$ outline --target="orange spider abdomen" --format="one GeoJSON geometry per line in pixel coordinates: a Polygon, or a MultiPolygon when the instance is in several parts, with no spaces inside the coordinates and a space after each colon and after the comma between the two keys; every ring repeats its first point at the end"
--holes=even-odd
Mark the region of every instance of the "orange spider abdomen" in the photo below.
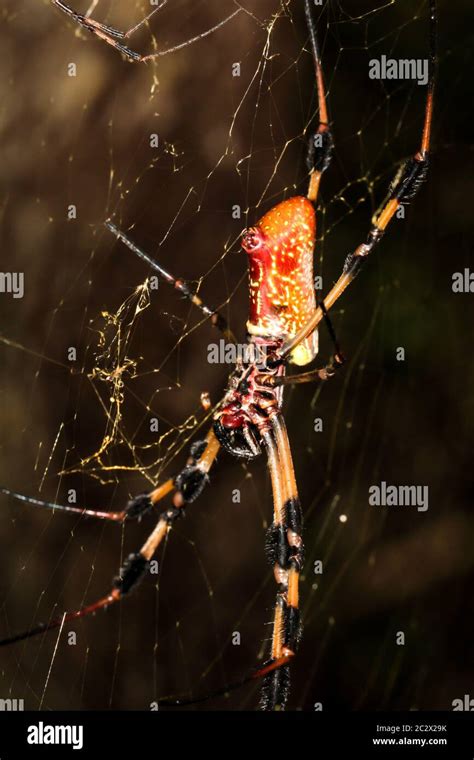
{"type": "MultiPolygon", "coordinates": [[[[245,231],[242,242],[242,247],[249,257],[249,277],[250,311],[247,326],[248,333],[253,336],[287,339],[293,336],[310,318],[316,307],[313,277],[313,260],[316,230],[316,219],[313,205],[306,197],[298,196],[281,202],[264,215],[255,226],[245,231]]],[[[316,355],[318,350],[318,337],[316,331],[292,351],[289,360],[298,365],[308,364],[316,355]]]]}

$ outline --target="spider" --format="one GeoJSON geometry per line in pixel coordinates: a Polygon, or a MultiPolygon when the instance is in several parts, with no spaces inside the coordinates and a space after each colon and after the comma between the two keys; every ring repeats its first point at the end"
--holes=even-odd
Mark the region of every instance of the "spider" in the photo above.
{"type": "MultiPolygon", "coordinates": [[[[221,449],[235,457],[250,461],[265,452],[272,486],[273,520],[266,537],[266,552],[277,584],[270,651],[267,660],[247,677],[217,694],[256,678],[261,680],[260,709],[267,710],[284,709],[288,700],[291,661],[297,651],[302,631],[299,612],[299,579],[304,559],[303,522],[290,446],[282,410],[284,387],[291,384],[328,380],[344,362],[327,313],[364,266],[371,252],[376,248],[400,205],[412,200],[427,176],[436,68],[436,1],[429,0],[430,34],[430,70],[420,148],[397,172],[380,211],[373,218],[367,237],[345,259],[340,277],[318,305],[313,286],[313,259],[316,235],[316,207],[322,175],[330,165],[334,145],[328,115],[322,65],[310,0],[303,1],[315,71],[319,119],[318,127],[309,137],[306,160],[309,180],[307,195],[282,200],[242,235],[242,249],[248,255],[250,309],[247,329],[249,345],[258,350],[258,359],[239,359],[228,380],[224,396],[214,409],[212,426],[204,439],[193,442],[186,464],[175,477],[130,500],[122,512],[105,512],[43,501],[1,488],[2,492],[27,503],[119,523],[139,518],[172,493],[171,504],[162,511],[154,528],[139,550],[129,555],[105,597],[23,632],[0,639],[0,645],[11,644],[63,626],[66,622],[81,618],[117,603],[134,589],[147,573],[151,559],[177,519],[184,515],[184,507],[199,498],[209,481],[209,473],[221,449]],[[314,361],[318,352],[318,326],[325,319],[336,349],[327,366],[287,375],[289,363],[303,368],[314,361]]],[[[224,317],[218,311],[206,305],[187,282],[174,276],[139,248],[108,219],[106,227],[217,326],[228,337],[232,337],[224,317]]],[[[78,15],[58,0],[54,3],[124,53],[124,49],[109,38],[116,31],[78,15]]],[[[174,700],[172,704],[186,704],[186,700],[174,700]]]]}

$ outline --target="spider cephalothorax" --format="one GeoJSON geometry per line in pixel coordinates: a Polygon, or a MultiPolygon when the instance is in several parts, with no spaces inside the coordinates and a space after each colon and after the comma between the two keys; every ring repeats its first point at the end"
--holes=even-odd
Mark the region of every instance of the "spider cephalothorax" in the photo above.
{"type": "Polygon", "coordinates": [[[282,398],[282,387],[271,387],[269,380],[283,377],[285,369],[283,362],[274,362],[274,352],[279,343],[274,341],[254,340],[251,345],[256,346],[261,361],[247,363],[239,361],[229,379],[227,390],[222,403],[214,416],[214,431],[219,442],[227,452],[237,457],[249,460],[258,457],[261,453],[261,437],[263,432],[268,429],[271,417],[281,408],[282,398]]]}

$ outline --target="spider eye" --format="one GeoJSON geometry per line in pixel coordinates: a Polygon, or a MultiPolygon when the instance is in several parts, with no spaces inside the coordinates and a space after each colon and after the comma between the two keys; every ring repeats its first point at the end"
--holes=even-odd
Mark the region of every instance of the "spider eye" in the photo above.
{"type": "Polygon", "coordinates": [[[263,236],[261,231],[256,227],[252,227],[245,230],[243,234],[242,241],[242,247],[247,253],[251,253],[255,251],[260,248],[263,244],[263,236]]]}

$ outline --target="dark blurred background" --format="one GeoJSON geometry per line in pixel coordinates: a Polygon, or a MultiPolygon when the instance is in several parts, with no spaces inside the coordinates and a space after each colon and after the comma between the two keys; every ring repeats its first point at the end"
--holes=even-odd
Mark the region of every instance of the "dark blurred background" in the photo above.
{"type": "MultiPolygon", "coordinates": [[[[239,233],[279,200],[306,190],[304,133],[315,120],[313,69],[300,1],[241,0],[242,12],[214,34],[146,65],[126,63],[113,49],[82,31],[47,2],[21,4],[4,0],[1,29],[1,269],[25,274],[25,298],[0,297],[0,483],[26,494],[64,502],[73,487],[81,505],[112,510],[183,466],[189,439],[203,433],[207,423],[199,398],[203,390],[218,402],[230,367],[207,363],[208,345],[221,337],[165,285],[146,294],[147,268],[103,228],[108,216],[174,273],[196,282],[205,301],[222,307],[235,333],[244,340],[247,303],[245,259],[239,251],[239,233]],[[159,434],[149,431],[151,418],[159,419],[159,434]],[[69,205],[77,207],[77,219],[66,219],[69,205]],[[77,362],[68,361],[68,348],[77,348],[77,362]],[[67,76],[69,63],[76,63],[77,76],[67,76]],[[233,219],[232,206],[240,205],[241,219],[233,219]]],[[[292,669],[291,709],[383,709],[450,709],[453,700],[473,691],[474,523],[472,512],[472,294],[452,294],[452,274],[472,265],[472,14],[469,0],[439,0],[439,85],[436,101],[432,166],[429,180],[402,220],[396,220],[371,262],[335,310],[334,321],[348,361],[344,371],[322,389],[303,385],[286,395],[285,410],[305,516],[306,568],[301,591],[305,635],[292,669]],[[429,509],[374,507],[368,505],[368,487],[381,482],[429,486],[429,509]],[[323,562],[322,576],[312,572],[316,559],[323,562]],[[405,362],[396,361],[397,347],[405,348],[405,362]],[[314,432],[314,419],[322,418],[323,432],[314,432]],[[399,631],[405,632],[405,646],[395,643],[399,631]]],[[[204,694],[240,677],[262,659],[272,613],[275,586],[264,556],[264,532],[271,519],[271,493],[263,459],[247,467],[222,453],[205,495],[188,509],[159,555],[159,583],[149,577],[125,603],[64,630],[55,653],[55,633],[1,651],[0,698],[24,698],[27,709],[147,709],[153,700],[172,694],[204,694]],[[70,630],[78,634],[75,647],[67,643],[70,630]]],[[[399,163],[419,147],[425,90],[412,82],[370,81],[367,64],[372,57],[421,58],[427,55],[426,3],[398,0],[391,4],[346,0],[316,8],[337,153],[322,187],[315,262],[326,292],[338,275],[345,255],[361,241],[399,163]]],[[[46,511],[0,498],[0,636],[90,602],[108,590],[124,556],[140,546],[154,519],[124,528],[46,511]]],[[[235,10],[234,0],[175,0],[129,41],[136,51],[167,50],[214,26],[235,10]]],[[[126,30],[146,14],[148,3],[101,0],[93,5],[93,17],[126,30]]],[[[247,687],[194,709],[250,709],[256,706],[258,689],[247,687]]],[[[321,362],[332,347],[321,331],[321,362]]]]}

